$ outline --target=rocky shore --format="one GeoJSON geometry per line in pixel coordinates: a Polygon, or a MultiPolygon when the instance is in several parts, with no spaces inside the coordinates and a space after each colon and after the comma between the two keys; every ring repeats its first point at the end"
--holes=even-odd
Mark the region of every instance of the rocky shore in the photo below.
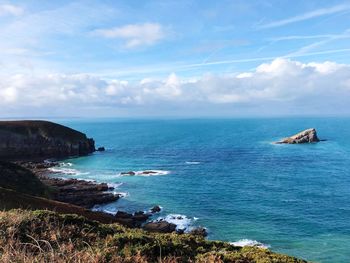
{"type": "Polygon", "coordinates": [[[98,183],[89,181],[74,179],[64,179],[51,177],[50,175],[52,172],[48,169],[58,165],[59,163],[42,161],[43,162],[16,162],[20,165],[30,170],[38,177],[40,181],[52,190],[51,197],[54,200],[80,206],[86,208],[91,208],[95,205],[117,201],[121,196],[110,191],[114,190],[114,188],[109,186],[105,183],[98,183]]]}
{"type": "MultiPolygon", "coordinates": [[[[59,165],[59,162],[37,161],[16,161],[17,164],[29,170],[46,186],[51,190],[50,197],[53,200],[78,206],[83,208],[90,209],[96,205],[110,203],[118,200],[122,195],[113,192],[114,188],[105,183],[100,183],[76,179],[65,179],[52,177],[53,172],[49,169],[59,165]]],[[[167,221],[162,219],[158,220],[152,220],[153,215],[160,212],[161,208],[158,206],[153,206],[148,212],[138,211],[130,213],[119,211],[113,216],[113,222],[117,222],[125,226],[132,228],[142,228],[147,231],[151,232],[168,233],[175,232],[179,234],[183,234],[185,229],[177,229],[176,225],[167,221]]],[[[194,235],[206,236],[207,232],[205,228],[199,227],[187,232],[194,235]]],[[[99,212],[98,213],[103,214],[103,212],[99,212]]]]}

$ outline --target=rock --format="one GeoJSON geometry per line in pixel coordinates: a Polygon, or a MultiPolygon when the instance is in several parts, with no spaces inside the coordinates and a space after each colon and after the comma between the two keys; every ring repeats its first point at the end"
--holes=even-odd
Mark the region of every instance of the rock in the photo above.
{"type": "Polygon", "coordinates": [[[155,206],[154,207],[150,209],[151,213],[157,213],[161,211],[161,207],[157,205],[155,206]]]}
{"type": "Polygon", "coordinates": [[[105,147],[98,147],[96,151],[102,152],[105,151],[105,147]]]}
{"type": "Polygon", "coordinates": [[[53,191],[52,195],[52,199],[57,201],[64,202],[84,207],[85,208],[92,208],[94,205],[112,202],[117,200],[121,197],[113,193],[107,191],[111,189],[106,183],[97,183],[88,181],[73,179],[68,179],[64,180],[62,179],[45,176],[40,176],[40,180],[46,185],[50,187],[53,191]]]}
{"type": "Polygon", "coordinates": [[[85,134],[67,127],[54,123],[46,121],[0,121],[0,159],[18,159],[34,159],[59,158],[73,156],[80,156],[89,154],[95,151],[95,144],[93,139],[89,139],[85,134]]]}
{"type": "Polygon", "coordinates": [[[149,214],[147,214],[141,211],[142,212],[135,212],[134,216],[133,217],[134,220],[139,222],[143,222],[142,223],[147,221],[151,215],[149,214]]]}
{"type": "Polygon", "coordinates": [[[171,233],[175,231],[176,229],[176,225],[165,221],[162,221],[158,222],[150,222],[144,225],[143,228],[145,230],[151,232],[167,233],[171,233]]]}
{"type": "Polygon", "coordinates": [[[115,216],[117,218],[132,218],[133,216],[133,215],[126,212],[120,211],[118,211],[115,216]]]}
{"type": "Polygon", "coordinates": [[[153,171],[143,171],[142,174],[144,175],[157,174],[157,172],[153,171]]]}
{"type": "Polygon", "coordinates": [[[311,128],[303,131],[295,135],[288,138],[286,138],[281,141],[277,142],[279,144],[291,144],[310,143],[318,142],[320,141],[318,137],[317,138],[317,133],[315,129],[313,128],[311,128]]]}
{"type": "Polygon", "coordinates": [[[127,171],[129,172],[121,172],[121,175],[125,175],[132,176],[136,175],[136,173],[132,171],[127,171]]]}
{"type": "Polygon", "coordinates": [[[148,214],[147,214],[142,211],[136,212],[133,214],[121,211],[118,211],[115,216],[116,220],[121,224],[126,225],[126,226],[135,228],[137,227],[141,227],[142,224],[148,220],[148,218],[152,215],[148,214]]]}
{"type": "Polygon", "coordinates": [[[208,234],[206,228],[201,227],[197,227],[199,228],[196,228],[190,231],[189,234],[199,236],[206,237],[208,234]]]}

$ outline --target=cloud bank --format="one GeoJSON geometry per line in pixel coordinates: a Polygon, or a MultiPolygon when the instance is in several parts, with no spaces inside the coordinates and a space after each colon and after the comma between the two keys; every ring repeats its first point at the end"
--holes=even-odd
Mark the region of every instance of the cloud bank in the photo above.
{"type": "Polygon", "coordinates": [[[122,109],[135,115],[142,115],[146,110],[155,114],[166,114],[170,111],[183,115],[200,114],[207,115],[225,108],[225,114],[235,113],[240,115],[249,114],[253,115],[266,114],[274,115],[285,114],[330,114],[335,111],[339,113],[350,114],[350,66],[331,62],[315,63],[304,63],[281,58],[260,65],[254,71],[235,74],[218,75],[208,74],[195,78],[188,79],[182,78],[173,73],[164,79],[155,79],[149,78],[134,82],[116,79],[108,80],[85,74],[68,75],[64,74],[36,75],[32,76],[24,75],[1,76],[0,81],[0,106],[4,112],[20,112],[24,109],[33,109],[47,111],[60,108],[60,114],[71,115],[70,108],[76,109],[83,115],[89,116],[91,108],[98,109],[110,108],[110,116],[122,109]]]}

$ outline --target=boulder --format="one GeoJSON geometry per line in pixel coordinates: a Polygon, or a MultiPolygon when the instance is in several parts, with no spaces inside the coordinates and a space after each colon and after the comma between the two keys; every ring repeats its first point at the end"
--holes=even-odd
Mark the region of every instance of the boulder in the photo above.
{"type": "Polygon", "coordinates": [[[145,230],[149,232],[169,233],[171,233],[175,231],[176,229],[176,225],[165,221],[160,221],[156,222],[150,222],[144,225],[143,228],[145,230]]]}
{"type": "Polygon", "coordinates": [[[116,219],[120,224],[135,228],[137,227],[141,227],[142,224],[147,221],[150,216],[150,214],[147,214],[142,211],[136,212],[133,214],[121,211],[118,211],[115,216],[116,219]]]}
{"type": "Polygon", "coordinates": [[[198,236],[206,237],[208,234],[206,228],[202,227],[197,227],[199,228],[196,228],[190,231],[189,234],[193,235],[198,236]]]}
{"type": "Polygon", "coordinates": [[[102,152],[105,151],[105,147],[98,147],[96,151],[102,152]]]}
{"type": "Polygon", "coordinates": [[[308,143],[312,143],[319,142],[320,141],[318,137],[317,138],[317,133],[315,129],[313,128],[309,129],[308,129],[301,132],[288,138],[286,138],[281,141],[277,142],[279,144],[295,144],[308,143]]]}
{"type": "Polygon", "coordinates": [[[148,220],[151,215],[149,214],[147,214],[142,211],[138,212],[135,212],[133,216],[133,218],[135,221],[142,222],[142,223],[148,220]]]}
{"type": "Polygon", "coordinates": [[[157,213],[161,211],[161,207],[157,205],[155,206],[154,207],[150,209],[151,213],[157,213]]]}

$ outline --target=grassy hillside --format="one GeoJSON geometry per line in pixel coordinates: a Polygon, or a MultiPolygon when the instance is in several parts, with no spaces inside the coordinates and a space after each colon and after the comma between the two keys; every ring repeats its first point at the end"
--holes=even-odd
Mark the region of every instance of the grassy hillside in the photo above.
{"type": "Polygon", "coordinates": [[[290,263],[305,262],[292,257],[273,253],[266,249],[254,248],[239,248],[224,242],[207,241],[202,237],[187,235],[147,233],[139,229],[129,229],[116,224],[105,225],[94,221],[90,221],[85,218],[74,215],[63,215],[52,212],[40,211],[12,210],[8,212],[0,212],[0,262],[7,262],[129,262],[175,262],[235,262],[243,263],[254,262],[258,263],[279,262],[286,262],[290,263]]]}
{"type": "Polygon", "coordinates": [[[0,187],[14,190],[18,192],[35,196],[49,197],[50,193],[50,189],[46,186],[29,170],[21,166],[12,163],[0,161],[0,187]]]}
{"type": "Polygon", "coordinates": [[[32,196],[24,194],[11,190],[0,187],[0,210],[9,210],[18,208],[30,210],[46,210],[55,211],[60,213],[71,214],[75,214],[86,217],[91,220],[96,220],[103,223],[111,223],[116,222],[116,218],[111,215],[99,212],[94,212],[90,210],[77,206],[65,203],[55,201],[39,197],[32,196]]]}

